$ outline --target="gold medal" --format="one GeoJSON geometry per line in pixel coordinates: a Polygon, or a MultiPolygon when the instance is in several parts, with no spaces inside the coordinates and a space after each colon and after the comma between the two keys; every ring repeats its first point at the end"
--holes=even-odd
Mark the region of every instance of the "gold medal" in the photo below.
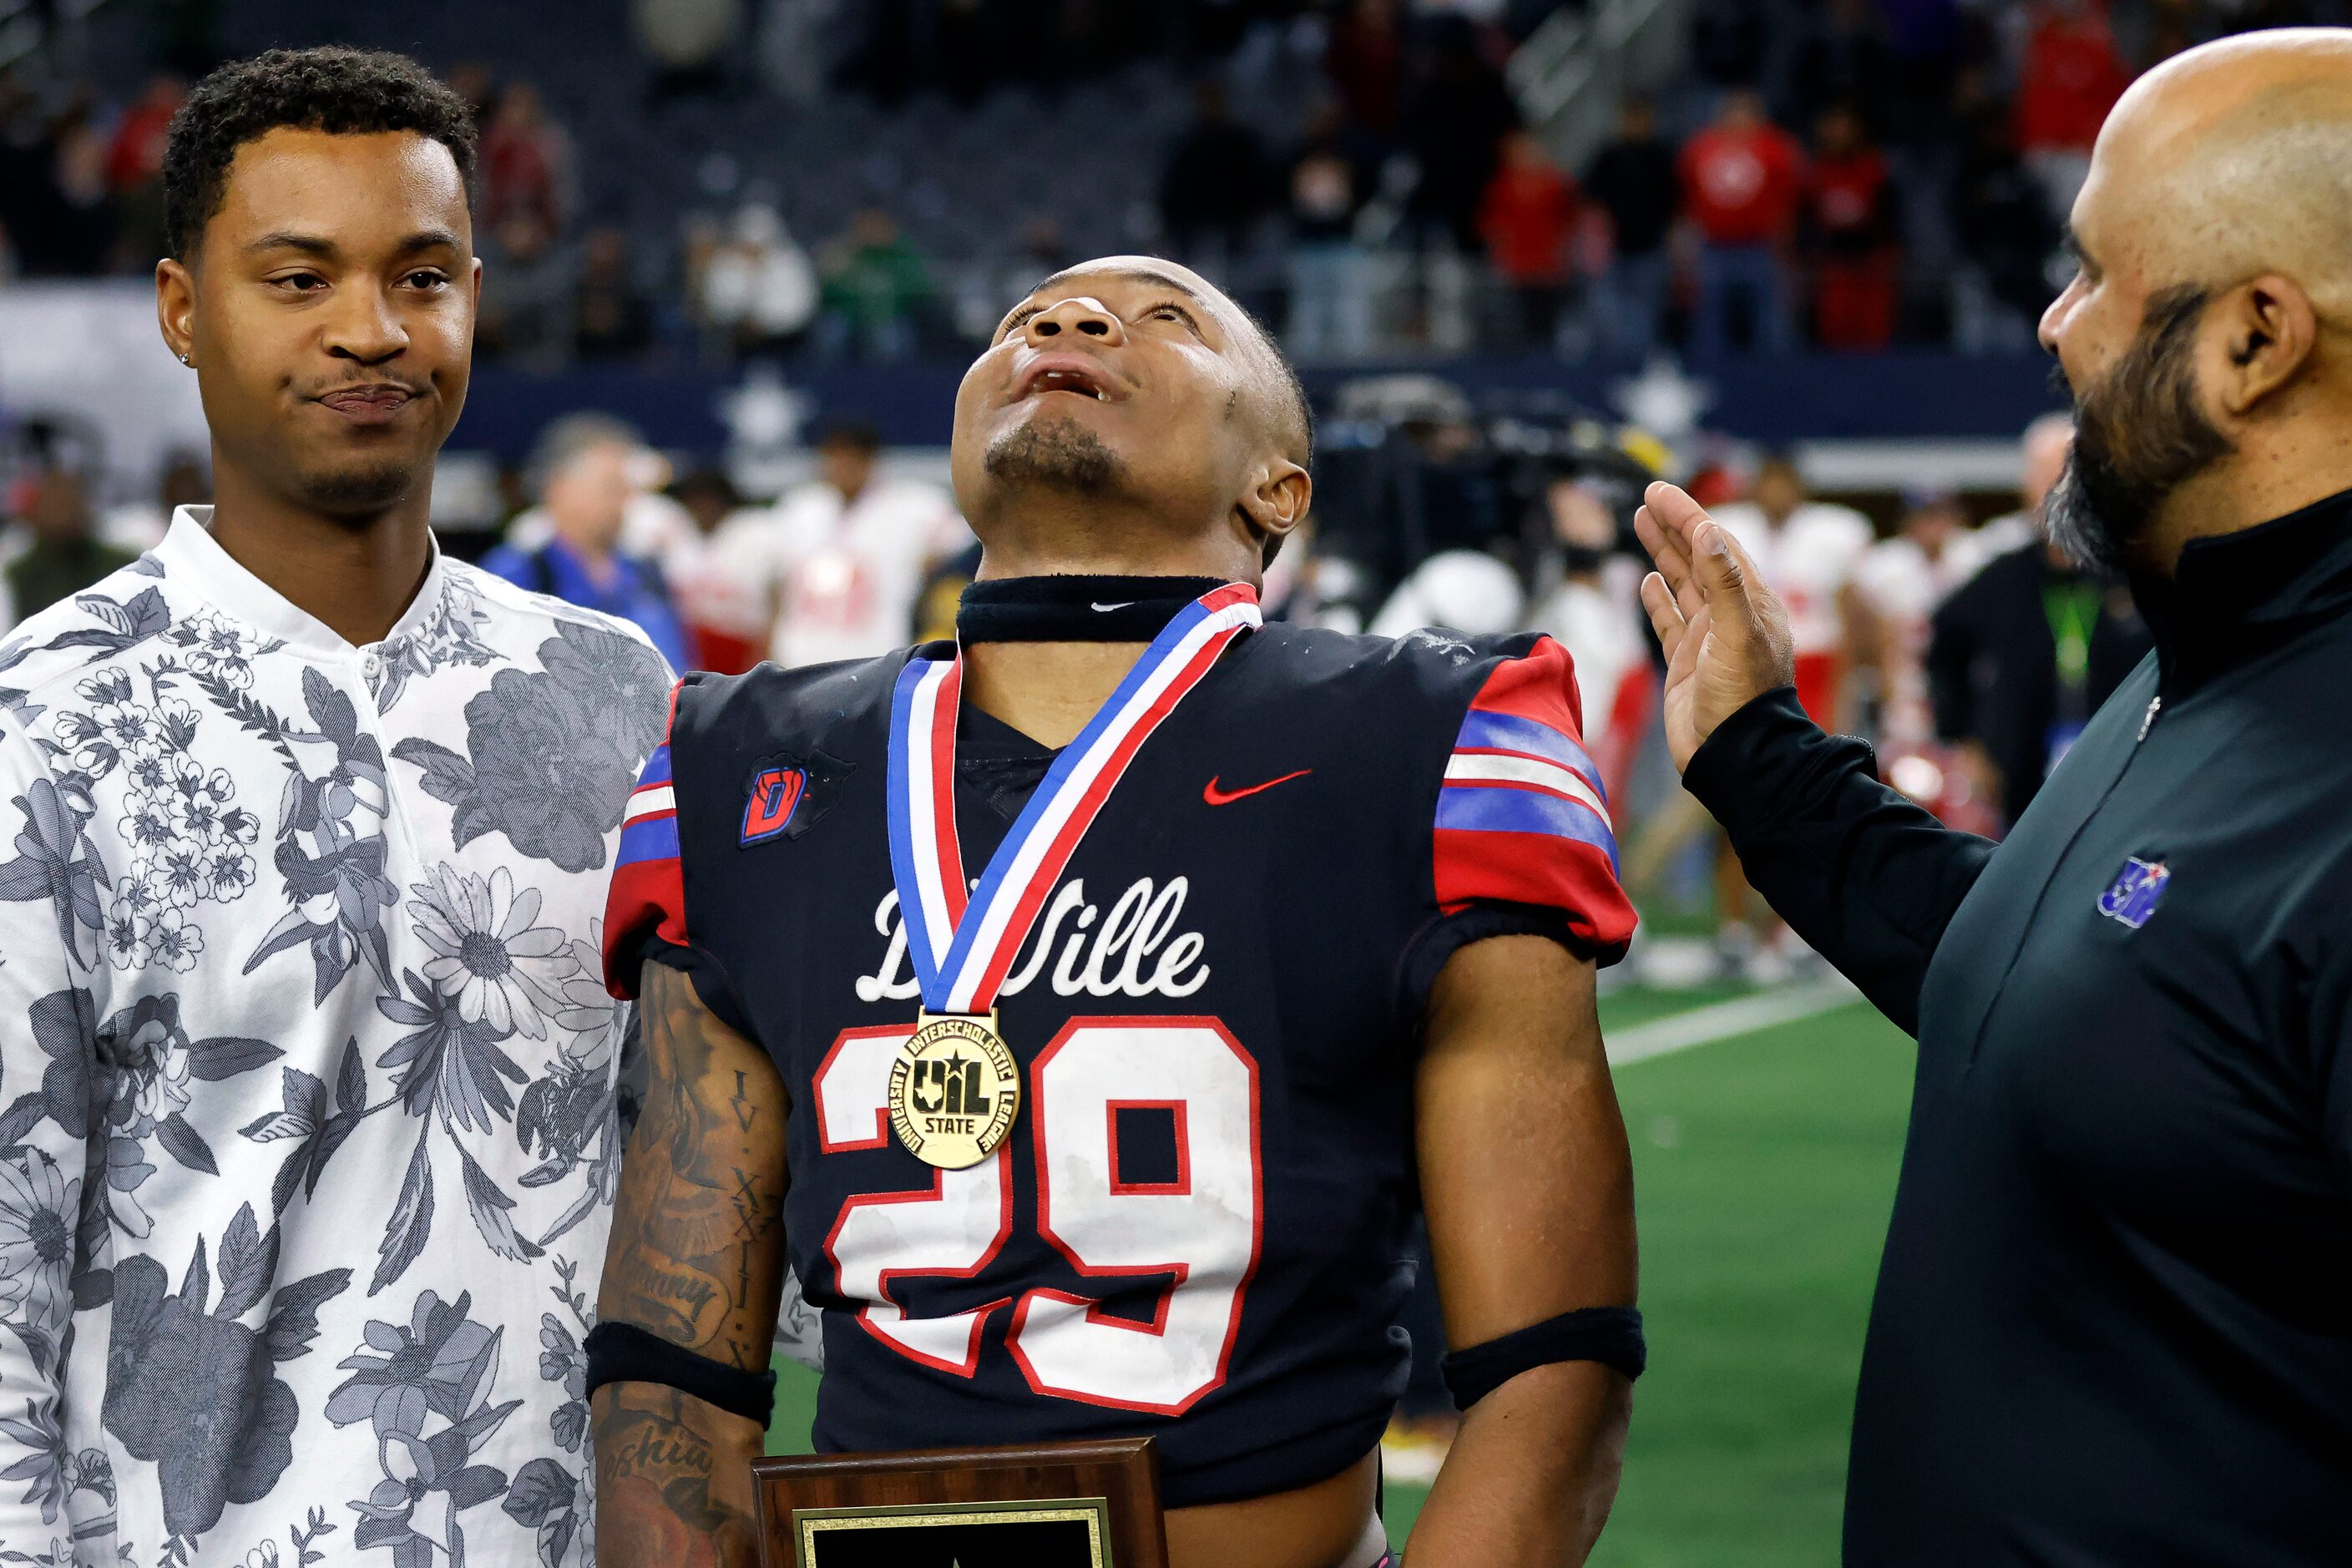
{"type": "Polygon", "coordinates": [[[997,1032],[993,1011],[985,1016],[922,1013],[916,1032],[901,1047],[892,1066],[889,1086],[890,1121],[899,1141],[920,1160],[935,1167],[958,1171],[982,1163],[1004,1142],[1019,1111],[1021,1094],[1019,1065],[997,1032]]]}

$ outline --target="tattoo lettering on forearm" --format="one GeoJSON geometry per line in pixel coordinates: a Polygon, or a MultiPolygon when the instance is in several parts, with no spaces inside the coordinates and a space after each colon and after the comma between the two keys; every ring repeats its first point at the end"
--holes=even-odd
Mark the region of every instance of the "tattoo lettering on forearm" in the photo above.
{"type": "MultiPolygon", "coordinates": [[[[607,1302],[625,1297],[629,1301],[628,1319],[667,1340],[688,1346],[703,1346],[719,1335],[732,1301],[727,1285],[707,1274],[682,1267],[665,1267],[663,1262],[646,1256],[614,1257],[607,1264],[605,1288],[607,1302]]],[[[747,1272],[739,1278],[748,1287],[747,1272]]],[[[614,1309],[608,1305],[604,1314],[612,1316],[614,1309]]]]}
{"type": "Polygon", "coordinates": [[[756,1508],[750,1466],[758,1446],[755,1429],[672,1390],[625,1384],[598,1391],[594,1416],[598,1509],[598,1556],[601,1563],[631,1568],[751,1568],[760,1561],[756,1508]]]}
{"type": "Polygon", "coordinates": [[[617,1476],[656,1475],[667,1479],[681,1474],[698,1474],[707,1479],[715,1468],[709,1444],[674,1426],[665,1427],[642,1420],[627,1430],[612,1455],[613,1473],[617,1476]]]}
{"type": "MultiPolygon", "coordinates": [[[[765,1053],[709,1014],[685,975],[659,963],[646,963],[639,1011],[646,1079],[642,1110],[625,1153],[599,1308],[604,1320],[634,1323],[699,1354],[753,1372],[768,1364],[781,1291],[783,1237],[785,1089],[765,1053]]],[[[750,1464],[760,1439],[752,1425],[657,1384],[624,1384],[598,1391],[592,1417],[599,1484],[599,1558],[603,1563],[751,1567],[757,1560],[750,1464]]]]}

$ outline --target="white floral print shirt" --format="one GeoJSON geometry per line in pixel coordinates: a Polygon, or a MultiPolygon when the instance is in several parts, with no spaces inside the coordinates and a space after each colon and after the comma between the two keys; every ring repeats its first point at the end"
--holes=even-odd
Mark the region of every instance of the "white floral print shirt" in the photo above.
{"type": "Polygon", "coordinates": [[[439,558],[402,622],[380,643],[355,648],[238,566],[206,531],[210,509],[184,509],[152,554],[0,640],[0,1563],[373,1565],[579,1564],[592,1560],[583,1352],[619,1163],[619,1058],[625,1016],[602,988],[597,929],[625,798],[664,726],[669,671],[636,630],[439,558]]]}

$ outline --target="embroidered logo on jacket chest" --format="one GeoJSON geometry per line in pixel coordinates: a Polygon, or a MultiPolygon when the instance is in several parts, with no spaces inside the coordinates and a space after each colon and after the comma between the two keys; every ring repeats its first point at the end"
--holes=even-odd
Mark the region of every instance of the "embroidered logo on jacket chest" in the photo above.
{"type": "Polygon", "coordinates": [[[2171,880],[2171,873],[2163,859],[2148,860],[2133,856],[2097,902],[2098,912],[2137,931],[2145,926],[2154,913],[2171,880]]]}

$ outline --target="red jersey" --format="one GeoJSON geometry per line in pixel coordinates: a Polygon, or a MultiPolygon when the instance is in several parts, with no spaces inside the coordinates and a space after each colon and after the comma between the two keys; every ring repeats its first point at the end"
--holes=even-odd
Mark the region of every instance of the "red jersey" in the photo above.
{"type": "Polygon", "coordinates": [[[2129,83],[2130,74],[2117,54],[2109,28],[2102,16],[2087,14],[2070,19],[2053,16],[2044,19],[2032,33],[2021,61],[2016,103],[2018,142],[2027,151],[2090,151],[2105,117],[2129,83]]]}
{"type": "Polygon", "coordinates": [[[1500,167],[1486,188],[1481,208],[1479,226],[1496,271],[1510,282],[1523,284],[1554,283],[1565,280],[1580,196],[1574,183],[1557,170],[1541,167],[1514,168],[1500,167]]]}
{"type": "Polygon", "coordinates": [[[1792,226],[1802,187],[1805,160],[1796,141],[1776,126],[1763,125],[1744,132],[1714,127],[1694,135],[1682,151],[1680,171],[1688,211],[1709,244],[1741,245],[1774,242],[1785,238],[1792,226]]]}

